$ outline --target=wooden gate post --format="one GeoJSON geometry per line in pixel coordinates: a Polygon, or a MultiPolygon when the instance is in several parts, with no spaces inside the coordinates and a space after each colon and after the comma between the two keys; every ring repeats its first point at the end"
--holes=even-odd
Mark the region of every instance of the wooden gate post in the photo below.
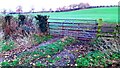
{"type": "Polygon", "coordinates": [[[103,23],[102,19],[99,19],[98,22],[98,32],[97,37],[100,37],[101,35],[101,28],[103,23]]]}

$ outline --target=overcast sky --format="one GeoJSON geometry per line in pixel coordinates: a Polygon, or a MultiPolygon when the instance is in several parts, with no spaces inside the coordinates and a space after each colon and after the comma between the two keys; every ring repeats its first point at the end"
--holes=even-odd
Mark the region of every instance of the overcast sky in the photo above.
{"type": "Polygon", "coordinates": [[[36,11],[41,10],[43,9],[41,8],[45,8],[47,11],[50,7],[51,8],[54,10],[59,7],[66,6],[72,4],[76,4],[81,2],[86,3],[88,3],[92,6],[107,5],[117,5],[119,1],[120,0],[0,0],[0,10],[5,8],[6,9],[10,9],[14,11],[15,11],[17,6],[20,5],[23,7],[23,11],[29,11],[31,7],[35,7],[35,9],[36,11]]]}

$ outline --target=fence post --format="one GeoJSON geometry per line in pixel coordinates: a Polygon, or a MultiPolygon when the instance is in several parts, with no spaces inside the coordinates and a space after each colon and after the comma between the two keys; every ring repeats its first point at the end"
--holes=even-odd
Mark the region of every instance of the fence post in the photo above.
{"type": "Polygon", "coordinates": [[[98,22],[98,32],[97,37],[100,37],[101,35],[101,28],[103,23],[102,19],[99,19],[98,22]]]}
{"type": "Polygon", "coordinates": [[[49,27],[50,22],[46,22],[48,23],[47,25],[47,29],[49,36],[50,34],[50,25],[49,27]]]}
{"type": "Polygon", "coordinates": [[[64,36],[64,22],[62,22],[62,36],[64,36]]]}
{"type": "MultiPolygon", "coordinates": [[[[116,29],[116,39],[118,44],[117,45],[118,49],[120,44],[119,41],[120,43],[119,37],[120,39],[120,24],[117,24],[116,29]]],[[[120,52],[119,48],[118,51],[119,52],[120,52]]]]}

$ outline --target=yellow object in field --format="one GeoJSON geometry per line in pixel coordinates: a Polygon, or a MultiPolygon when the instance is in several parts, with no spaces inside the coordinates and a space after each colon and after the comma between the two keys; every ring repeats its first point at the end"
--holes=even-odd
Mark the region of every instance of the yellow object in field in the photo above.
{"type": "Polygon", "coordinates": [[[75,51],[78,52],[78,49],[75,51]]]}
{"type": "Polygon", "coordinates": [[[48,55],[47,58],[50,58],[52,56],[48,55]]]}

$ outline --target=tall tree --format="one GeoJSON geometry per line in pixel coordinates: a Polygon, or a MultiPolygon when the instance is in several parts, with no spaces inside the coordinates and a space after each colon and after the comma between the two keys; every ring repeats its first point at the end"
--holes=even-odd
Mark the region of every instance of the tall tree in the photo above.
{"type": "Polygon", "coordinates": [[[7,10],[5,9],[3,9],[3,14],[6,14],[7,12],[7,10]]]}
{"type": "Polygon", "coordinates": [[[23,6],[17,6],[16,12],[19,13],[23,12],[22,7],[23,6]]]}
{"type": "Polygon", "coordinates": [[[42,8],[43,13],[45,10],[45,8],[42,8]]]}
{"type": "Polygon", "coordinates": [[[78,8],[84,8],[84,3],[79,3],[78,6],[78,8]]]}
{"type": "Polygon", "coordinates": [[[51,13],[53,11],[51,7],[49,10],[51,13]]]}
{"type": "Polygon", "coordinates": [[[30,12],[34,12],[35,8],[32,6],[30,10],[30,12]]]}
{"type": "Polygon", "coordinates": [[[90,6],[89,3],[85,3],[85,8],[86,8],[90,6]]]}
{"type": "Polygon", "coordinates": [[[69,5],[69,9],[72,9],[72,5],[69,5]]]}
{"type": "Polygon", "coordinates": [[[77,4],[72,4],[72,8],[75,9],[77,6],[77,4]]]}

